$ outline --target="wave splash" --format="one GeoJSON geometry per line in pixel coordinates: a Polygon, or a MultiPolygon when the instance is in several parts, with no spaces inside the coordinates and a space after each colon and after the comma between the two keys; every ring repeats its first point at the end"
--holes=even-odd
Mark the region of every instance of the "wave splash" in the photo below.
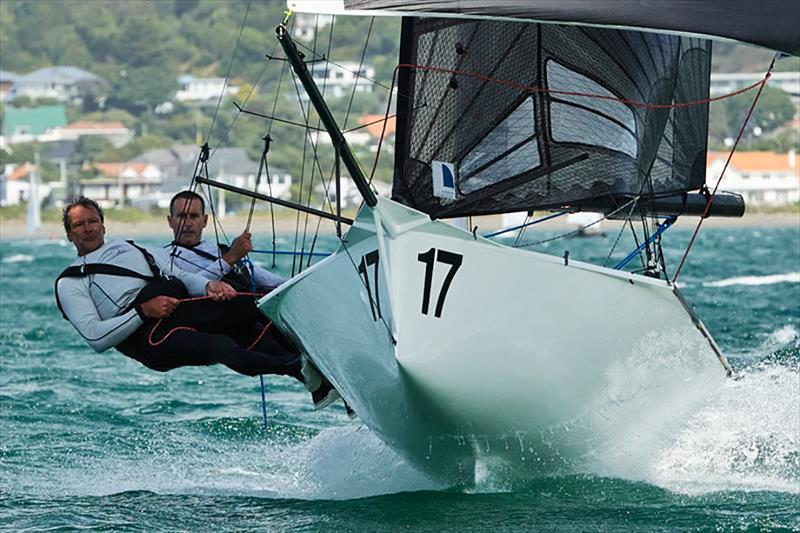
{"type": "Polygon", "coordinates": [[[716,281],[706,282],[702,284],[705,287],[719,288],[733,286],[753,286],[768,285],[780,283],[800,283],[800,272],[792,272],[788,273],[761,276],[745,276],[728,278],[716,281]]]}

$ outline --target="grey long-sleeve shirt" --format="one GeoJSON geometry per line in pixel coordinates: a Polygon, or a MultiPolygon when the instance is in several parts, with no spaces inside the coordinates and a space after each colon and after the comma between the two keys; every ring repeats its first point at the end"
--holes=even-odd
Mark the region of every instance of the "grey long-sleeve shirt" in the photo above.
{"type": "MultiPolygon", "coordinates": [[[[141,289],[146,285],[145,281],[137,278],[99,274],[95,274],[80,278],[65,277],[59,280],[56,289],[64,313],[78,332],[95,351],[101,352],[119,344],[144,323],[134,308],[128,310],[141,289]]],[[[153,275],[141,251],[125,241],[111,241],[92,252],[76,259],[71,266],[95,263],[115,265],[136,271],[146,276],[153,275]]],[[[183,282],[191,296],[204,295],[208,279],[176,269],[172,274],[183,282]]],[[[163,274],[170,273],[170,266],[149,248],[163,274]]]]}
{"type": "MultiPolygon", "coordinates": [[[[171,264],[174,267],[166,272],[170,273],[181,270],[199,275],[209,280],[219,280],[229,272],[232,267],[226,261],[219,258],[222,254],[215,243],[208,241],[202,241],[192,248],[169,245],[154,252],[161,261],[171,264]],[[215,258],[213,259],[191,251],[198,250],[215,258]]],[[[285,279],[270,272],[254,264],[253,275],[257,290],[269,291],[284,283],[285,279]]]]}

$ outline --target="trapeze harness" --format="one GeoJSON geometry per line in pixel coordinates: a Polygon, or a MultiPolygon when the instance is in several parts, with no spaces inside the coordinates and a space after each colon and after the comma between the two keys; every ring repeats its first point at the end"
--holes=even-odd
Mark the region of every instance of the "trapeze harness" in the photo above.
{"type": "MultiPolygon", "coordinates": [[[[238,290],[255,290],[255,281],[253,275],[246,266],[238,263],[232,266],[230,271],[220,278],[223,281],[228,283],[238,290]]],[[[165,247],[178,247],[190,251],[199,256],[207,260],[214,262],[220,261],[221,256],[228,252],[230,248],[227,244],[218,243],[218,248],[221,255],[218,256],[196,247],[189,247],[176,242],[173,242],[165,247]]]]}

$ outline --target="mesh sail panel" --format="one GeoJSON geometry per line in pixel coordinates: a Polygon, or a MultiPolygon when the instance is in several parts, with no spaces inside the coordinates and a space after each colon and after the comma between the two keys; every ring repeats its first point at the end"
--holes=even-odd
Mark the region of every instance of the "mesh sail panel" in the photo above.
{"type": "Polygon", "coordinates": [[[697,189],[704,184],[708,105],[658,109],[641,107],[626,102],[666,105],[707,99],[711,49],[707,40],[669,35],[560,25],[483,20],[423,19],[405,18],[403,25],[401,60],[402,67],[398,85],[398,121],[393,198],[436,217],[495,213],[570,205],[597,198],[668,194],[697,189]],[[432,168],[443,162],[455,170],[455,199],[434,196],[432,168]]]}

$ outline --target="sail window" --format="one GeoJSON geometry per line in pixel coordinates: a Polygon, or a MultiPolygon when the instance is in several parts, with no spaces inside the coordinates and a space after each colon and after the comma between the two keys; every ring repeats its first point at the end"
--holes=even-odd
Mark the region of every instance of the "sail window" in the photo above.
{"type": "MultiPolygon", "coordinates": [[[[603,147],[626,154],[635,159],[639,151],[635,133],[636,129],[634,113],[626,104],[618,101],[601,99],[575,94],[551,94],[550,101],[551,134],[554,142],[577,143],[603,147]]],[[[546,63],[549,90],[605,96],[616,98],[614,94],[590,78],[569,69],[555,61],[551,60],[546,63]]]]}
{"type": "Polygon", "coordinates": [[[463,194],[467,194],[533,169],[540,165],[534,116],[534,103],[532,97],[523,100],[511,113],[490,132],[462,159],[458,173],[458,189],[463,194]]]}

